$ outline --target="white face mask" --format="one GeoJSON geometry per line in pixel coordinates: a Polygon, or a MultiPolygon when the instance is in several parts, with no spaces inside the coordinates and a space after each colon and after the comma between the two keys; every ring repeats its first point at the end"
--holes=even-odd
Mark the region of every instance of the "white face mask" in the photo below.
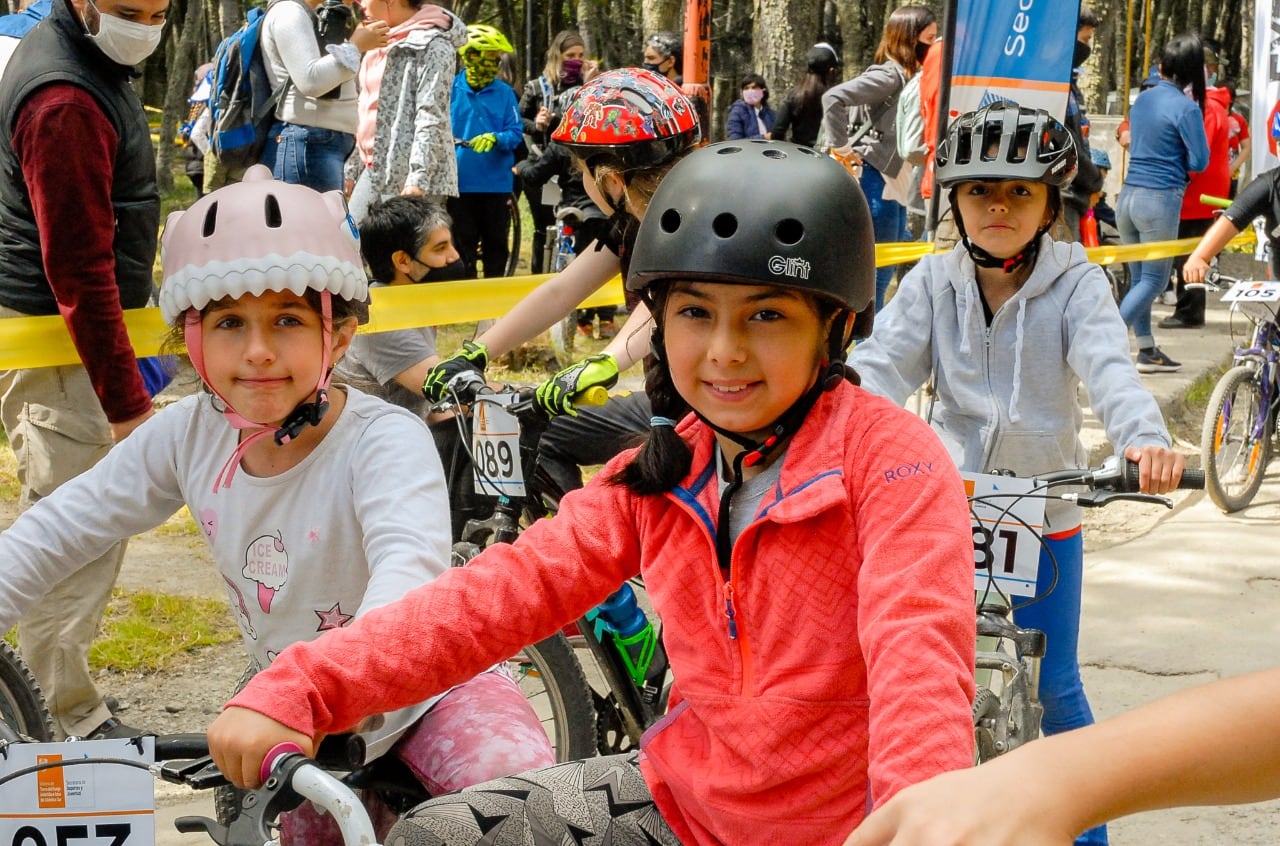
{"type": "Polygon", "coordinates": [[[163,32],[163,24],[148,25],[126,20],[116,16],[102,13],[91,0],[87,3],[98,15],[98,30],[96,34],[88,33],[89,37],[107,57],[123,65],[134,66],[148,58],[159,46],[163,32]]]}

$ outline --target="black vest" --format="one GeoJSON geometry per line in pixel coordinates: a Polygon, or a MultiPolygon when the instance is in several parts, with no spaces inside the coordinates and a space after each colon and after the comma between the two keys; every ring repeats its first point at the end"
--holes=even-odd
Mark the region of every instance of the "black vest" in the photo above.
{"type": "MultiPolygon", "coordinates": [[[[66,0],[54,0],[52,14],[23,38],[0,79],[0,304],[29,315],[58,314],[57,304],[46,278],[37,229],[23,174],[11,144],[18,113],[25,100],[40,87],[55,82],[70,83],[87,91],[96,100],[120,137],[114,163],[111,199],[115,215],[115,274],[123,308],[145,307],[153,289],[152,274],[158,235],[160,204],[156,182],[155,157],[145,113],[130,83],[131,69],[107,58],[85,35],[80,20],[66,0]]],[[[56,145],[64,141],[50,137],[46,142],[56,145]]],[[[77,150],[65,149],[66,156],[77,155],[77,150]]]]}

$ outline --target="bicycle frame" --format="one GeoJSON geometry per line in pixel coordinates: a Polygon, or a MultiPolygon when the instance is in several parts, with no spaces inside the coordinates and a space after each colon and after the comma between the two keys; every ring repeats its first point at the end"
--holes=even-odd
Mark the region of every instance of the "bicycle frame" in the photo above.
{"type": "Polygon", "coordinates": [[[1236,347],[1233,356],[1234,364],[1251,366],[1258,370],[1259,388],[1262,399],[1250,431],[1250,437],[1255,441],[1265,436],[1267,417],[1275,413],[1277,401],[1277,377],[1280,370],[1280,329],[1273,315],[1255,322],[1249,347],[1236,347]]]}

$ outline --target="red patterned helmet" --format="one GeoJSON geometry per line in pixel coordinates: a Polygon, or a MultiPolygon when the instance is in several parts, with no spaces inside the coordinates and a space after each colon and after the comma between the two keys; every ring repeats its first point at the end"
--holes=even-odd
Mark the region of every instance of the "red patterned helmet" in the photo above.
{"type": "Polygon", "coordinates": [[[639,68],[624,68],[602,73],[581,87],[569,105],[559,126],[551,137],[590,166],[611,159],[618,161],[624,169],[652,167],[665,163],[698,144],[702,136],[694,106],[674,84],[663,76],[639,68]]]}

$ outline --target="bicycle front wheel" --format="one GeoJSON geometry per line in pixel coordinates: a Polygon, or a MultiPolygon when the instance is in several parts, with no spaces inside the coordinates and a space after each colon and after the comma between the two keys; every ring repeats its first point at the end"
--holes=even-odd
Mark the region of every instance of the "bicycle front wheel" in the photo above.
{"type": "Polygon", "coordinates": [[[572,648],[562,634],[557,634],[524,649],[508,661],[508,667],[542,723],[559,762],[592,757],[596,751],[596,715],[590,689],[572,648]]]}
{"type": "Polygon", "coordinates": [[[1251,502],[1259,489],[1270,457],[1272,420],[1266,405],[1260,373],[1249,366],[1236,366],[1226,372],[1216,385],[1208,405],[1201,440],[1201,451],[1205,474],[1205,487],[1214,503],[1225,513],[1241,510],[1251,502]]]}
{"type": "Polygon", "coordinates": [[[33,674],[14,649],[6,642],[0,640],[0,720],[20,735],[42,742],[53,741],[53,730],[51,717],[43,695],[33,674]]]}

